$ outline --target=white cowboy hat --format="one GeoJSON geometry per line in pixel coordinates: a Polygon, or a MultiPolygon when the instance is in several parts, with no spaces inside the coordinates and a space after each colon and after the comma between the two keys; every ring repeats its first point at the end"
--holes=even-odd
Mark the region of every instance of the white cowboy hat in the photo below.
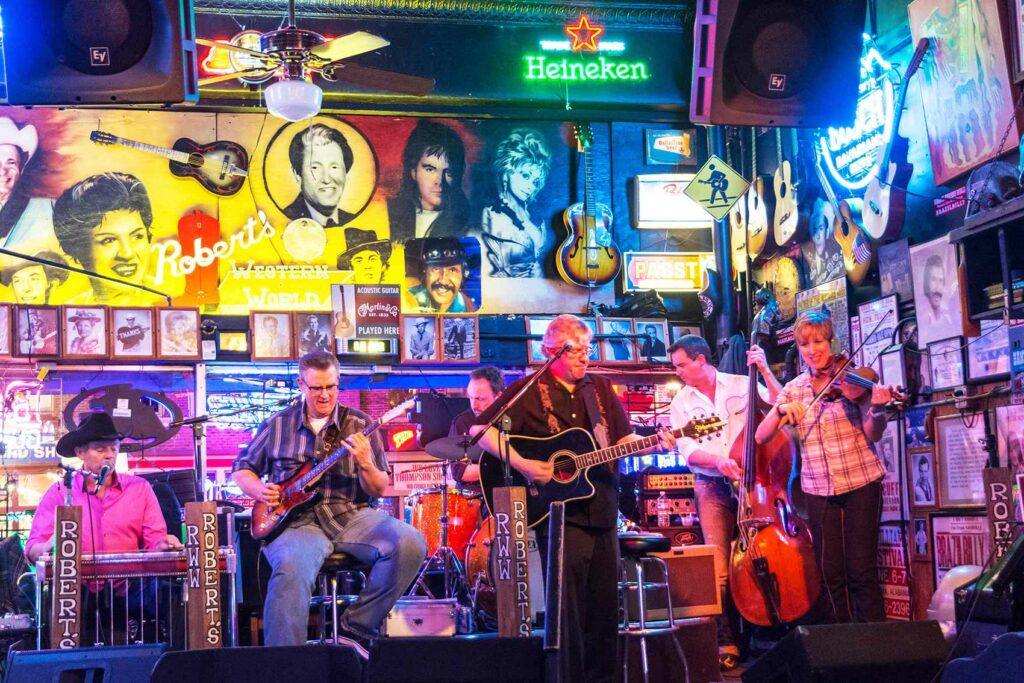
{"type": "Polygon", "coordinates": [[[0,145],[5,144],[9,144],[18,147],[27,154],[26,162],[32,157],[36,150],[38,145],[38,135],[34,125],[28,124],[19,129],[12,119],[5,117],[0,117],[0,145]]]}

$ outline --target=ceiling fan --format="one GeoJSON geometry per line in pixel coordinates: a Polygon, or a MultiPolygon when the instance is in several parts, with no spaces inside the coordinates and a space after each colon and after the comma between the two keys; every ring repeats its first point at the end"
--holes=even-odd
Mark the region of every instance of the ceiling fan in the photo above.
{"type": "Polygon", "coordinates": [[[204,86],[241,77],[257,78],[277,73],[279,79],[264,90],[269,113],[294,121],[317,115],[322,101],[322,90],[307,79],[308,72],[316,72],[327,81],[347,83],[395,93],[423,96],[432,92],[435,80],[365,66],[345,61],[351,57],[388,46],[390,42],[382,37],[363,31],[358,31],[329,40],[314,31],[297,28],[295,24],[294,0],[289,0],[287,27],[261,34],[259,51],[225,42],[197,39],[196,44],[246,54],[256,62],[251,67],[200,79],[199,85],[204,86]]]}

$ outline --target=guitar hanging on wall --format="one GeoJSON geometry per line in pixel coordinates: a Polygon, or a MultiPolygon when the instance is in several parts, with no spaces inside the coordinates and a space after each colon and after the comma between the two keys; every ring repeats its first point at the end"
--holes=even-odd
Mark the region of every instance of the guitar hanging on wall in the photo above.
{"type": "Polygon", "coordinates": [[[774,214],[775,200],[771,177],[758,173],[757,160],[757,131],[755,127],[751,132],[751,149],[753,181],[747,192],[747,252],[752,262],[770,254],[774,248],[774,242],[772,234],[772,222],[774,214]]]}
{"type": "Polygon", "coordinates": [[[781,251],[807,240],[810,218],[809,203],[811,199],[804,187],[807,183],[797,180],[798,173],[802,168],[798,142],[794,128],[793,133],[793,148],[796,159],[793,163],[783,156],[782,134],[780,129],[776,129],[776,141],[779,164],[774,173],[774,188],[776,201],[773,219],[773,231],[774,239],[781,251]]]}
{"type": "Polygon", "coordinates": [[[844,267],[852,286],[860,286],[864,282],[871,267],[875,263],[877,250],[860,224],[862,213],[862,200],[855,198],[838,200],[821,164],[819,155],[815,146],[815,164],[821,183],[822,189],[833,210],[833,229],[835,238],[842,250],[844,267]]]}
{"type": "Polygon", "coordinates": [[[563,220],[569,234],[557,251],[556,266],[561,277],[570,284],[591,288],[603,286],[615,278],[621,268],[621,252],[612,240],[611,228],[613,219],[611,210],[606,204],[596,202],[593,187],[593,173],[589,150],[594,135],[589,124],[573,124],[578,150],[584,162],[584,202],[571,205],[563,212],[563,220]]]}
{"type": "Polygon", "coordinates": [[[873,172],[872,177],[865,189],[863,218],[864,230],[873,240],[890,241],[899,237],[904,223],[906,208],[906,188],[913,173],[913,166],[908,160],[909,141],[898,133],[909,81],[916,72],[931,46],[931,38],[921,38],[906,69],[895,104],[891,136],[873,172]]]}
{"type": "Polygon", "coordinates": [[[220,196],[229,196],[238,192],[248,174],[248,154],[242,146],[232,141],[217,141],[207,144],[200,144],[188,138],[179,138],[170,149],[126,139],[101,131],[93,131],[90,135],[90,140],[98,144],[118,145],[169,158],[170,172],[176,176],[192,178],[209,191],[220,196]]]}

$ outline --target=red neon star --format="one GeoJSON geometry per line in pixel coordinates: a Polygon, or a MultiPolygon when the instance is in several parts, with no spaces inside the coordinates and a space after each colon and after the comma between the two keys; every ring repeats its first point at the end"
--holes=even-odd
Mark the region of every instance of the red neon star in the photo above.
{"type": "Polygon", "coordinates": [[[582,50],[597,51],[597,39],[604,31],[603,27],[591,26],[589,18],[585,15],[581,15],[577,26],[565,26],[566,32],[573,37],[572,51],[577,52],[582,50]]]}

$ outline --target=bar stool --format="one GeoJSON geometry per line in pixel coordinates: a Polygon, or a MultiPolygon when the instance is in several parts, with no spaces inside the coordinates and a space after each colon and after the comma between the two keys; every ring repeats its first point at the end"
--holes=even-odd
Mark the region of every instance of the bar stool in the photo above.
{"type": "Polygon", "coordinates": [[[338,636],[338,621],[339,605],[348,606],[358,600],[358,591],[365,581],[365,572],[366,566],[353,556],[342,552],[334,552],[325,559],[318,573],[317,582],[320,591],[311,598],[311,605],[320,608],[320,643],[328,642],[326,622],[328,605],[331,611],[331,640],[336,643],[338,636]],[[339,583],[346,587],[352,586],[358,581],[358,589],[339,594],[339,583]]]}
{"type": "MultiPolygon", "coordinates": [[[[651,557],[650,553],[670,551],[671,540],[659,534],[619,533],[621,582],[618,584],[623,617],[618,634],[628,637],[639,637],[642,669],[645,683],[649,680],[649,670],[646,637],[669,633],[683,666],[688,681],[687,663],[681,646],[675,636],[678,627],[675,622],[669,586],[669,574],[667,565],[660,557],[651,557]],[[646,614],[647,595],[648,591],[662,591],[668,614],[667,626],[652,628],[648,626],[646,614]],[[637,620],[631,620],[629,606],[629,591],[635,591],[637,596],[637,620]],[[661,581],[649,581],[646,567],[660,570],[661,581]],[[631,580],[630,575],[635,573],[637,580],[631,580]]],[[[629,656],[628,641],[623,656],[623,682],[628,683],[629,656]]]]}

